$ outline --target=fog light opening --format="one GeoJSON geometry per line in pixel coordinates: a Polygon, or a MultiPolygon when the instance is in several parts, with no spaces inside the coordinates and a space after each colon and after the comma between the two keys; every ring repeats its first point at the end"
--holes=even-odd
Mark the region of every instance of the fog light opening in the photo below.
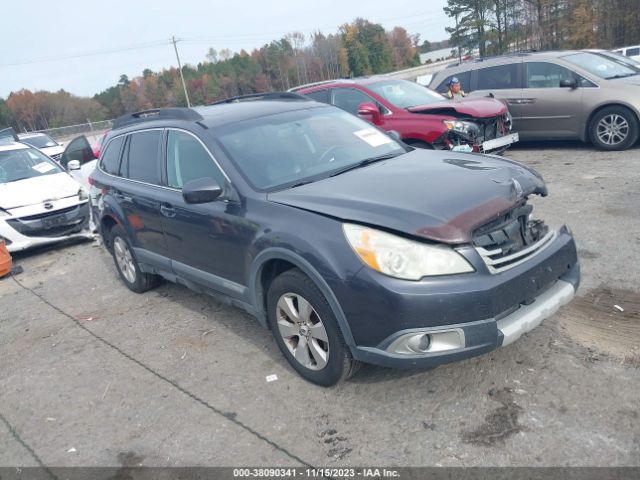
{"type": "Polygon", "coordinates": [[[431,345],[431,334],[423,334],[421,335],[417,335],[411,338],[408,343],[408,347],[412,350],[417,353],[426,353],[429,349],[431,345]]]}

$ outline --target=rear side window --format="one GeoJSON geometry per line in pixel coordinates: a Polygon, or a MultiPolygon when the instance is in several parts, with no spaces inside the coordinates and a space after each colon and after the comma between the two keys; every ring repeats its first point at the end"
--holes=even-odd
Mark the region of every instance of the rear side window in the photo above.
{"type": "Polygon", "coordinates": [[[124,141],[124,137],[122,136],[114,139],[108,144],[102,156],[100,166],[103,171],[112,175],[116,175],[118,174],[120,159],[120,153],[122,145],[124,141]]]}
{"type": "Polygon", "coordinates": [[[209,153],[197,139],[191,135],[180,131],[171,130],[168,132],[167,151],[167,178],[168,186],[175,188],[181,189],[186,182],[202,178],[212,178],[216,180],[221,187],[225,185],[225,178],[222,172],[218,167],[209,153]]]}
{"type": "Polygon", "coordinates": [[[448,82],[454,77],[458,78],[461,83],[461,88],[465,93],[469,93],[471,91],[470,84],[471,71],[467,71],[465,72],[461,72],[447,77],[440,83],[436,89],[437,93],[446,94],[448,91],[448,82]]]}
{"type": "Polygon", "coordinates": [[[517,77],[517,63],[512,64],[483,68],[478,70],[478,90],[507,89],[512,89],[519,88],[517,77]]]}
{"type": "Polygon", "coordinates": [[[640,47],[636,47],[634,48],[630,48],[626,50],[626,56],[636,56],[640,55],[640,47]]]}
{"type": "Polygon", "coordinates": [[[140,132],[130,134],[129,139],[128,146],[125,153],[121,169],[121,176],[134,180],[151,184],[160,184],[160,165],[159,161],[160,145],[162,134],[162,130],[152,130],[148,131],[140,132]]]}
{"type": "Polygon", "coordinates": [[[316,101],[329,104],[330,103],[329,94],[329,90],[319,90],[317,91],[316,91],[304,94],[306,96],[316,101]]]}

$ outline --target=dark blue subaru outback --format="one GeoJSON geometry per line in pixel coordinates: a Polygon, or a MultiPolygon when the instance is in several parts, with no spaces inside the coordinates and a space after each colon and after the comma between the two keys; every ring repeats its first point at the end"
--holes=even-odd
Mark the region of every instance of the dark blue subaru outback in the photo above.
{"type": "Polygon", "coordinates": [[[349,377],[361,362],[393,367],[429,367],[482,354],[512,342],[573,298],[580,276],[575,244],[569,229],[553,230],[533,216],[528,196],[548,194],[540,174],[516,162],[494,156],[414,149],[345,111],[289,93],[244,97],[197,109],[156,109],[119,118],[107,138],[98,167],[92,176],[101,233],[124,283],[136,293],[155,287],[162,278],[217,296],[248,311],[271,330],[284,355],[298,373],[310,381],[327,387],[349,377]]]}

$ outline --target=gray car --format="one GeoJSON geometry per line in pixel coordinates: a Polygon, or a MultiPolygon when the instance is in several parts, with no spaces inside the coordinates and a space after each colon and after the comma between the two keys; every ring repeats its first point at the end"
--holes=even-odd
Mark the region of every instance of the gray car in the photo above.
{"type": "Polygon", "coordinates": [[[513,117],[514,127],[522,140],[575,139],[592,142],[596,147],[606,150],[623,150],[631,147],[638,141],[640,106],[640,73],[635,69],[593,52],[581,51],[559,51],[529,53],[475,60],[451,67],[436,73],[429,87],[445,94],[449,79],[456,77],[460,80],[466,93],[471,97],[492,95],[506,102],[513,117]]]}

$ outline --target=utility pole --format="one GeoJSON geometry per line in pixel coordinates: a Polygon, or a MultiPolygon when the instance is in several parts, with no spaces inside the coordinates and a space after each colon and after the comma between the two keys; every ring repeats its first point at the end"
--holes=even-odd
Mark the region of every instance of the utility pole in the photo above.
{"type": "Polygon", "coordinates": [[[186,99],[187,105],[189,108],[191,107],[186,85],[184,78],[180,60],[177,48],[177,42],[180,40],[177,40],[173,35],[171,41],[172,42],[174,47],[178,64],[181,79],[186,99]]]}

